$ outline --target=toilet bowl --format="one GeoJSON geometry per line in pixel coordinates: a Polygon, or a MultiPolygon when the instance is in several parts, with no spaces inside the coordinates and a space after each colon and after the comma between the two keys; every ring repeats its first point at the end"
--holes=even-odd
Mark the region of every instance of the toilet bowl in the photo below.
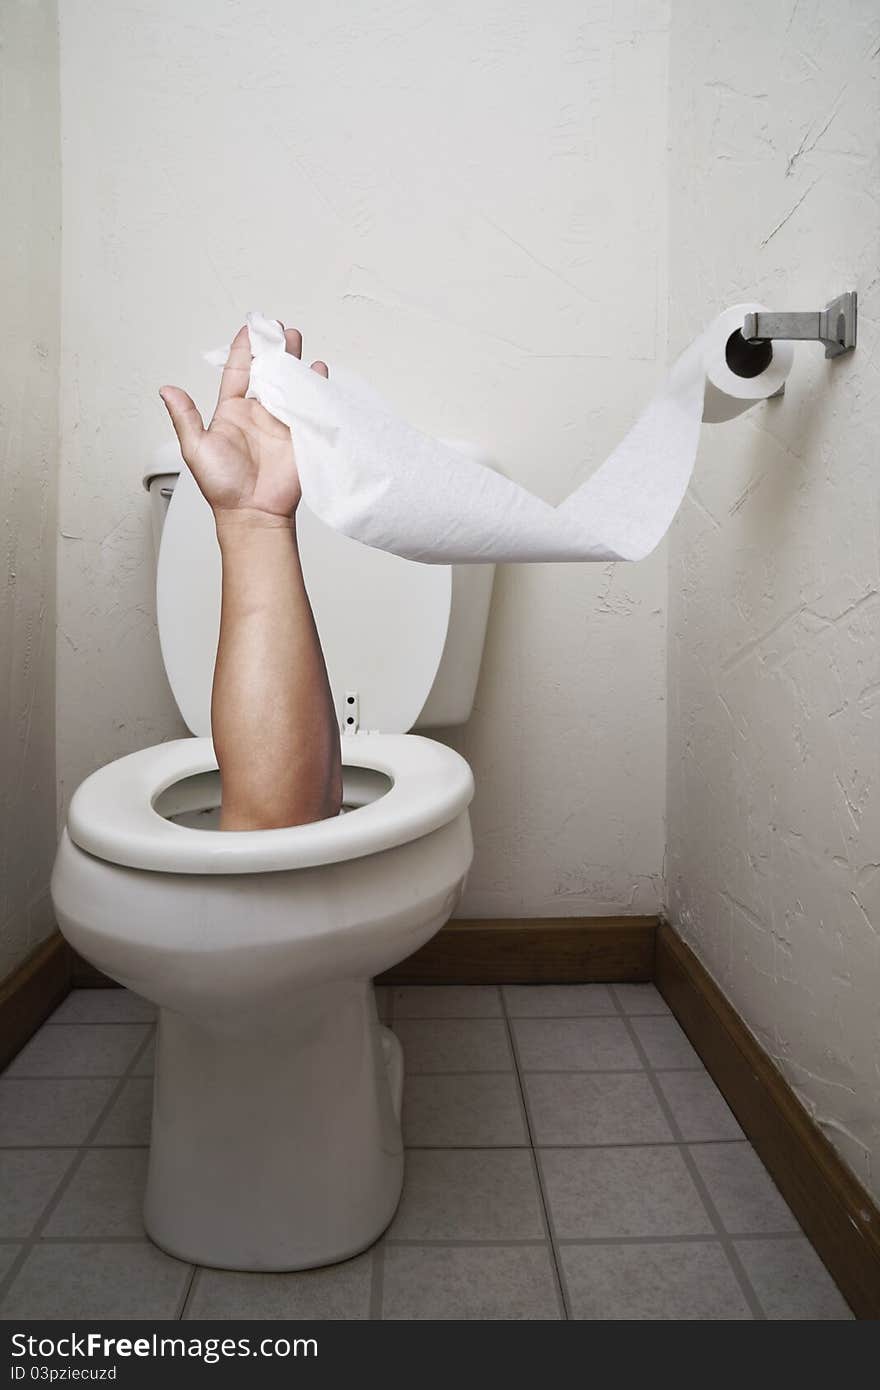
{"type": "Polygon", "coordinates": [[[96,771],[74,792],[53,871],[52,896],[62,933],[81,955],[117,981],[156,1003],[159,1011],[151,1144],[144,1217],[147,1234],[167,1252],[194,1263],[234,1269],[291,1270],[343,1260],[375,1241],[393,1217],[404,1177],[400,1118],[404,1062],[399,1042],[377,1019],[371,979],[422,946],[449,918],[458,904],[473,853],[468,810],[474,784],[468,764],[451,748],[409,730],[464,722],[472,706],[492,582],[490,566],[456,570],[401,561],[330,532],[307,512],[297,517],[300,549],[343,734],[343,813],[306,826],[250,832],[219,832],[220,781],[210,735],[210,694],[219,618],[219,561],[212,519],[188,473],[165,456],[148,477],[158,543],[157,605],[162,652],[173,695],[193,736],[135,752],[96,771]]]}

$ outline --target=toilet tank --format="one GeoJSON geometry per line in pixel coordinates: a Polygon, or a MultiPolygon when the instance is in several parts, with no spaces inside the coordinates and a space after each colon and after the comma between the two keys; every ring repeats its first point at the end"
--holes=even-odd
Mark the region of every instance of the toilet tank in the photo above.
{"type": "MultiPolygon", "coordinates": [[[[471,715],[484,644],[494,576],[494,566],[489,564],[429,567],[449,573],[449,594],[448,617],[442,651],[428,694],[410,727],[416,729],[449,727],[464,724],[471,715]]],[[[144,477],[144,484],[149,493],[154,546],[158,558],[167,512],[183,465],[176,442],[169,442],[158,450],[153,464],[144,477]]],[[[495,466],[485,454],[465,441],[445,440],[446,444],[468,454],[483,465],[495,466]]],[[[417,562],[398,560],[403,577],[406,565],[424,569],[417,562]]],[[[185,719],[194,732],[203,732],[182,709],[185,719]]],[[[309,579],[307,557],[304,553],[303,562],[307,583],[309,579]]],[[[339,604],[346,603],[346,594],[339,592],[339,604]]],[[[360,562],[369,564],[368,556],[362,556],[360,562]]],[[[322,603],[327,607],[326,585],[322,603]]],[[[359,544],[342,538],[348,546],[359,544]]],[[[382,560],[376,551],[377,567],[382,560]]]]}

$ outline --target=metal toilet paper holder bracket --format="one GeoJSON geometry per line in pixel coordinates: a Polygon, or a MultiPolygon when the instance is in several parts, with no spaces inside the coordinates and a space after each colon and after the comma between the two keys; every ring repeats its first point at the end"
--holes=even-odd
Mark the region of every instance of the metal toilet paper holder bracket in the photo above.
{"type": "Polygon", "coordinates": [[[746,314],[741,332],[744,340],[753,346],[776,339],[818,341],[824,344],[826,358],[833,358],[853,350],[857,341],[857,291],[848,291],[829,302],[824,310],[811,312],[784,312],[760,311],[746,314]]]}

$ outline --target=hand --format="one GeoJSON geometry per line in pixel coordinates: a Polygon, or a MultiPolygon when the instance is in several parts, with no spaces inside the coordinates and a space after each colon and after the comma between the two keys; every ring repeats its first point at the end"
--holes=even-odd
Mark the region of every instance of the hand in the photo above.
{"type": "MultiPolygon", "coordinates": [[[[271,415],[258,401],[245,398],[250,374],[251,355],[247,328],[242,326],[233,341],[222,376],[216,409],[207,430],[193,401],[187,393],[178,387],[164,386],[160,392],[178,438],[182,455],[218,521],[251,519],[268,524],[286,524],[297,507],[301,494],[290,429],[271,415]]],[[[301,358],[303,338],[297,329],[284,330],[286,351],[301,358]]],[[[327,365],[318,360],[310,365],[323,378],[329,377],[327,365]]]]}

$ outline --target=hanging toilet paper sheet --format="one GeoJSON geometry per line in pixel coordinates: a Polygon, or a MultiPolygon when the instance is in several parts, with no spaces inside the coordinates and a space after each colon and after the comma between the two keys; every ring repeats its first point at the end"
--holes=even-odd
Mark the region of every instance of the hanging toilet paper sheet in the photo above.
{"type": "MultiPolygon", "coordinates": [[[[697,455],[701,423],[727,420],[782,388],[794,357],[789,343],[774,343],[770,366],[752,379],[735,375],[726,364],[726,344],[748,313],[764,306],[749,303],[728,308],[677,359],[656,394],[620,444],[581,486],[555,507],[447,442],[432,438],[397,417],[378,395],[352,374],[332,367],[329,382],[286,351],[280,325],[254,312],[247,317],[253,359],[248,394],[291,428],[304,502],[330,527],[362,543],[414,560],[432,563],[640,560],[650,553],[666,533],[685,495],[697,455]]],[[[224,365],[226,349],[205,355],[214,365],[224,365]]]]}

